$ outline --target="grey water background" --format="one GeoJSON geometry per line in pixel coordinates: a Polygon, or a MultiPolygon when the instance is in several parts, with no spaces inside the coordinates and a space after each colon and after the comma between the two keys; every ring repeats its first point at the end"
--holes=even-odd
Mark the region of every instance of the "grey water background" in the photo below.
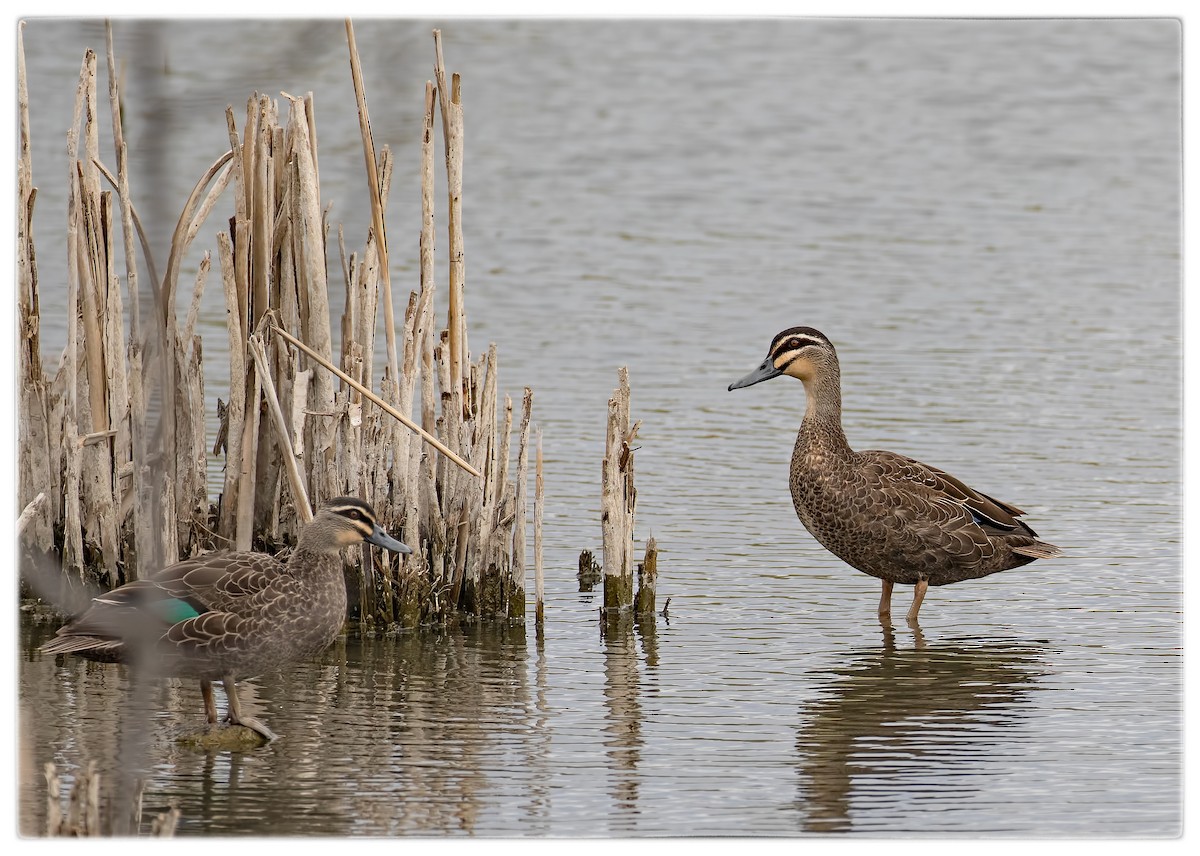
{"type": "MultiPolygon", "coordinates": [[[[1180,24],[1165,20],[819,20],[735,21],[357,21],[374,136],[397,154],[388,219],[397,305],[417,282],[419,125],[424,81],[433,75],[432,26],[442,26],[448,68],[462,73],[466,134],[464,213],[471,350],[498,343],[502,388],[516,398],[531,385],[546,458],[547,623],[539,641],[531,624],[343,640],[318,661],[250,682],[245,697],[284,739],[258,751],[199,754],[173,744],[174,732],[203,722],[197,687],[177,682],[155,686],[145,807],[180,806],[182,835],[935,835],[1166,836],[1182,829],[1180,24]],[[759,363],[774,332],[801,323],[824,330],[842,357],[846,432],[853,446],[906,452],[1026,510],[1033,526],[1067,557],[930,592],[918,632],[875,619],[878,584],[821,550],[794,518],[785,476],[804,391],[789,378],[729,394],[726,385],[759,363]],[[620,364],[629,366],[638,434],[638,547],[652,533],[660,544],[659,606],[670,596],[669,619],[602,639],[594,595],[576,590],[578,551],[599,551],[599,472],[606,406],[620,364]]],[[[369,212],[342,21],[116,21],[116,53],[124,65],[133,193],[163,266],[171,228],[194,182],[228,145],[223,109],[232,104],[240,122],[250,93],[315,93],[323,197],[352,250],[364,244],[369,212]]],[[[119,768],[125,671],[36,653],[49,628],[21,625],[18,766],[21,830],[36,834],[44,821],[43,762],[119,768]]],[[[83,49],[104,49],[100,22],[32,19],[25,28],[38,199],[37,240],[47,361],[53,372],[65,330],[65,138],[83,49]]],[[[226,388],[224,314],[214,270],[201,321],[211,403],[226,388]]],[[[179,281],[184,294],[224,215],[207,223],[179,281]]]]}

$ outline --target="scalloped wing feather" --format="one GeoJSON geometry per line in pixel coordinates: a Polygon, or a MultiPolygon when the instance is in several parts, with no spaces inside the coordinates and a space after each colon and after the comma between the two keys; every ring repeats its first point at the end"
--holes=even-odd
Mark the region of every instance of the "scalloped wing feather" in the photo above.
{"type": "Polygon", "coordinates": [[[284,565],[271,556],[248,552],[214,552],[181,562],[164,569],[153,576],[152,581],[175,597],[204,605],[209,609],[227,609],[242,598],[251,596],[264,589],[283,570],[284,565]]]}
{"type": "Polygon", "coordinates": [[[960,518],[964,524],[973,524],[982,528],[994,528],[1002,532],[1020,531],[1036,538],[1036,533],[1025,522],[1018,519],[1024,512],[1015,506],[995,499],[971,488],[960,480],[940,469],[892,452],[873,450],[861,453],[863,461],[879,472],[885,493],[890,483],[911,498],[922,499],[930,510],[936,505],[943,507],[943,512],[938,516],[945,524],[960,518]]]}

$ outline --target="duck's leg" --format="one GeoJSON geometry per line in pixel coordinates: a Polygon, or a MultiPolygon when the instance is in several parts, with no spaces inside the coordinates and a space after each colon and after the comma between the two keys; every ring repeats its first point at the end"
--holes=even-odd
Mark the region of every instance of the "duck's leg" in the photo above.
{"type": "Polygon", "coordinates": [[[893,586],[893,582],[888,580],[882,580],[882,591],[877,614],[881,617],[886,617],[890,616],[890,609],[893,586]]]}
{"type": "Polygon", "coordinates": [[[225,676],[222,681],[227,696],[229,707],[228,721],[232,724],[242,725],[258,733],[268,741],[278,739],[276,735],[260,721],[256,718],[242,716],[234,679],[230,676],[225,676]]]}
{"type": "Polygon", "coordinates": [[[209,680],[200,680],[200,687],[205,709],[206,719],[209,724],[216,724],[218,720],[217,709],[213,693],[212,682],[209,680]]]}
{"type": "Polygon", "coordinates": [[[913,602],[906,616],[907,623],[912,626],[917,625],[919,610],[928,587],[928,580],[921,579],[915,584],[913,602]]]}

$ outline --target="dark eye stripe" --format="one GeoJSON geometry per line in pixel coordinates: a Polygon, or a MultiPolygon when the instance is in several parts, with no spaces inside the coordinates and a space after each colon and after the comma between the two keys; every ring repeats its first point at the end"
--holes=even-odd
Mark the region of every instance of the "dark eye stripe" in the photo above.
{"type": "Polygon", "coordinates": [[[358,527],[367,530],[373,529],[375,522],[373,511],[365,502],[352,497],[345,497],[331,501],[327,506],[328,510],[344,518],[358,527]]]}
{"type": "Polygon", "coordinates": [[[778,358],[782,354],[800,350],[801,348],[809,346],[819,346],[823,344],[821,341],[809,337],[793,336],[779,344],[772,352],[772,359],[778,358]]]}

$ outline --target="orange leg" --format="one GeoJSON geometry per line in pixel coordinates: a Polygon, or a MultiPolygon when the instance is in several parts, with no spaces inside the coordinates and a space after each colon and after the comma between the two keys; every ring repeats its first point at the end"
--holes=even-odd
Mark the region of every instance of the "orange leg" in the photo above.
{"type": "Polygon", "coordinates": [[[214,725],[218,720],[216,704],[214,699],[212,683],[208,680],[201,680],[200,684],[205,710],[207,722],[214,725]]]}
{"type": "Polygon", "coordinates": [[[907,623],[912,626],[918,625],[918,615],[920,607],[928,587],[928,582],[922,579],[915,584],[914,591],[914,596],[912,605],[906,616],[907,623]]]}
{"type": "Polygon", "coordinates": [[[878,613],[880,617],[886,617],[890,616],[891,597],[894,583],[885,579],[882,583],[882,591],[878,609],[878,613]]]}

